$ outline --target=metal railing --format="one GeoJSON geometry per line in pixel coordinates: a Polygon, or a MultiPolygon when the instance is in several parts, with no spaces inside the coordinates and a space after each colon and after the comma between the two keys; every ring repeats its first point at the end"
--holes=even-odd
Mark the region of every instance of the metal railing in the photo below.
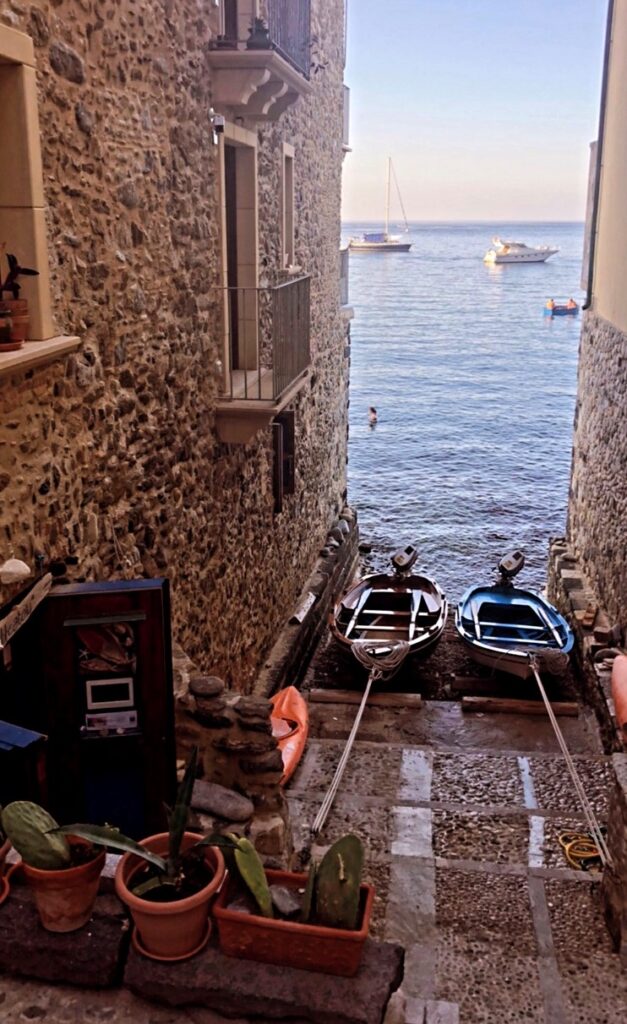
{"type": "MultiPolygon", "coordinates": [[[[267,16],[269,40],[268,47],[276,51],[290,64],[309,79],[312,60],[311,49],[311,23],[310,0],[267,0],[267,16]]],[[[223,0],[220,38],[212,43],[212,48],[246,49],[247,39],[239,36],[238,0],[223,0]]]]}
{"type": "Polygon", "coordinates": [[[268,20],[268,27],[273,46],[281,55],[307,78],[309,78],[311,61],[311,23],[310,0],[267,0],[268,20]]]}
{"type": "Polygon", "coordinates": [[[347,245],[346,247],[340,249],[340,305],[344,306],[349,304],[349,249],[347,245]]]}
{"type": "Polygon", "coordinates": [[[223,306],[224,330],[229,366],[226,383],[226,398],[237,399],[275,401],[310,365],[310,276],[303,276],[271,288],[226,288],[223,306]]]}

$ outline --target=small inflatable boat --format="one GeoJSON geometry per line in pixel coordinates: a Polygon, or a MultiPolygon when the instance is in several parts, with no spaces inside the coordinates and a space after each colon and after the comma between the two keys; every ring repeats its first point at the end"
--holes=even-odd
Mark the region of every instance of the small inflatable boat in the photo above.
{"type": "Polygon", "coordinates": [[[273,706],[271,714],[272,731],[282,755],[284,771],[280,783],[284,786],[294,772],[303,754],[308,735],[308,705],[298,690],[292,685],[279,691],[270,699],[273,706]]]}

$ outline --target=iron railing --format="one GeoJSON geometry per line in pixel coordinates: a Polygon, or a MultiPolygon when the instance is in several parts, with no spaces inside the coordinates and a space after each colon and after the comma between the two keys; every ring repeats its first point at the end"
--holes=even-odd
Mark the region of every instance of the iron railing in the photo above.
{"type": "Polygon", "coordinates": [[[271,40],[275,49],[307,78],[309,78],[311,61],[311,23],[310,0],[267,0],[268,26],[271,40]]]}
{"type": "MultiPolygon", "coordinates": [[[[311,21],[310,0],[266,0],[269,46],[277,52],[308,79],[310,76],[311,58],[311,21]]],[[[216,45],[227,48],[245,48],[247,40],[239,35],[238,0],[223,0],[222,27],[221,41],[216,45]]]]}
{"type": "Polygon", "coordinates": [[[224,330],[229,366],[226,383],[226,397],[233,399],[262,400],[276,401],[310,364],[310,276],[303,276],[271,288],[227,288],[223,306],[224,330]]]}
{"type": "Polygon", "coordinates": [[[349,249],[347,245],[346,247],[340,249],[340,305],[344,306],[349,304],[349,249]]]}

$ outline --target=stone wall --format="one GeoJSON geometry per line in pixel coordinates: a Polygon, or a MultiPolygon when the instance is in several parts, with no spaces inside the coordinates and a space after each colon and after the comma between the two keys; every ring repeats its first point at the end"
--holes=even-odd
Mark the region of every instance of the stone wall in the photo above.
{"type": "Polygon", "coordinates": [[[578,392],[575,419],[574,447],[568,521],[568,540],[596,593],[598,603],[604,607],[612,620],[627,628],[627,491],[627,336],[601,317],[589,311],[584,318],[580,349],[578,392]]]}
{"type": "Polygon", "coordinates": [[[627,754],[614,754],[612,759],[615,776],[615,782],[610,801],[607,842],[612,861],[612,869],[605,869],[603,881],[603,890],[607,923],[617,951],[621,953],[623,959],[627,964],[627,754]]]}
{"type": "Polygon", "coordinates": [[[59,333],[80,335],[84,344],[78,355],[0,382],[0,556],[77,556],[83,577],[166,575],[172,581],[174,633],[199,666],[246,690],[252,685],[258,664],[293,606],[345,498],[347,356],[339,303],[339,253],[342,144],[343,0],[313,0],[312,26],[325,67],[312,77],[313,90],[273,124],[259,126],[259,201],[260,285],[281,279],[279,223],[281,141],[295,145],[296,260],[312,278],[312,370],[296,402],[296,487],[279,516],[273,514],[271,433],[265,429],[246,447],[219,443],[214,412],[220,384],[215,370],[222,343],[218,319],[220,241],[217,149],[207,128],[212,86],[207,51],[215,9],[207,0],[57,0],[16,3],[0,0],[0,20],[32,35],[36,48],[54,312],[59,333]]]}

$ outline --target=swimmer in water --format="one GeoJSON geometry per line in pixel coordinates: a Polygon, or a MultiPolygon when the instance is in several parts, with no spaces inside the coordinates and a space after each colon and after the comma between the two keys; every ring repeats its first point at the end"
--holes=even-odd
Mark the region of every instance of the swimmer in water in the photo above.
{"type": "Polygon", "coordinates": [[[368,413],[368,417],[370,425],[373,426],[378,422],[377,410],[373,407],[369,407],[368,413]]]}

